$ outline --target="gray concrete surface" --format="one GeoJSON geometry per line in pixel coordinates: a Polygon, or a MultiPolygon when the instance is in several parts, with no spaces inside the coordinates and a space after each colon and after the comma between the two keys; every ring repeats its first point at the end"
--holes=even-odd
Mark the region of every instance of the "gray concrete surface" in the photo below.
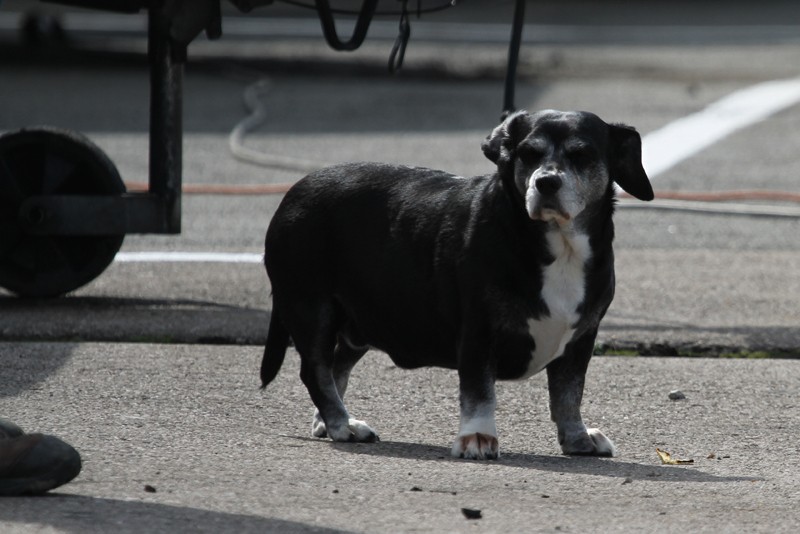
{"type": "Polygon", "coordinates": [[[370,353],[354,372],[348,402],[352,414],[369,422],[382,436],[378,444],[337,444],[309,437],[312,406],[298,377],[298,357],[292,351],[276,381],[262,392],[255,377],[261,353],[256,347],[103,343],[1,343],[0,413],[10,414],[29,429],[46,429],[72,442],[83,454],[84,470],[75,481],[44,498],[5,498],[0,501],[0,530],[7,533],[52,532],[570,532],[793,532],[800,518],[797,503],[800,493],[796,464],[800,366],[797,361],[602,357],[593,360],[588,377],[584,413],[588,423],[599,427],[616,442],[621,454],[613,459],[561,457],[549,416],[544,376],[499,385],[497,406],[502,458],[485,463],[450,459],[448,452],[458,424],[456,373],[435,369],[400,371],[383,354],[370,353]],[[686,466],[661,466],[655,447],[695,462],[686,466]],[[468,522],[460,508],[480,509],[484,518],[468,522]],[[673,402],[667,394],[678,388],[687,399],[673,402]]]}
{"type": "MultiPolygon", "coordinates": [[[[21,300],[0,291],[0,413],[29,429],[57,433],[78,447],[86,460],[82,476],[47,499],[0,499],[0,532],[335,532],[696,532],[791,532],[797,527],[798,361],[664,358],[668,354],[764,353],[797,357],[800,347],[800,220],[621,208],[617,215],[617,295],[599,335],[606,348],[663,356],[656,358],[596,357],[590,369],[584,415],[615,440],[622,454],[614,460],[560,457],[547,409],[544,377],[500,386],[498,423],[503,456],[497,463],[458,462],[447,457],[457,421],[456,375],[441,370],[399,371],[382,354],[373,354],[356,370],[349,408],[375,426],[384,440],[376,445],[338,445],[308,438],[311,404],[297,376],[297,357],[292,352],[276,382],[261,393],[256,374],[270,309],[268,280],[259,264],[183,263],[115,263],[91,284],[58,300],[21,300]],[[660,466],[654,447],[696,460],[694,466],[660,466]],[[482,509],[483,520],[466,521],[461,507],[482,509]],[[688,400],[673,402],[666,395],[675,388],[685,392],[688,400]]],[[[184,182],[189,185],[257,185],[294,182],[302,172],[253,166],[231,157],[228,133],[248,113],[241,101],[246,86],[266,76],[272,84],[266,99],[267,121],[245,139],[249,149],[327,162],[368,159],[432,166],[467,175],[490,172],[478,144],[498,121],[506,46],[499,40],[412,38],[403,73],[392,79],[383,73],[391,44],[387,30],[353,54],[333,54],[319,38],[231,36],[227,41],[192,44],[185,86],[184,182]]],[[[645,3],[604,2],[602,11],[585,2],[537,2],[532,15],[540,33],[528,33],[520,64],[518,107],[588,109],[648,133],[753,83],[798,76],[800,28],[794,3],[645,3]]],[[[88,53],[48,47],[37,52],[15,45],[13,32],[0,31],[0,132],[43,122],[83,131],[107,152],[129,183],[147,178],[147,76],[140,35],[81,34],[77,44],[88,53]]],[[[656,191],[797,190],[798,106],[794,106],[728,137],[653,180],[656,191]]],[[[280,195],[184,195],[181,236],[129,235],[122,252],[161,251],[261,252],[264,232],[280,195]]],[[[471,2],[431,19],[430,23],[504,22],[510,2],[498,2],[493,10],[471,2]]],[[[27,3],[6,0],[0,15],[27,3]]]]}

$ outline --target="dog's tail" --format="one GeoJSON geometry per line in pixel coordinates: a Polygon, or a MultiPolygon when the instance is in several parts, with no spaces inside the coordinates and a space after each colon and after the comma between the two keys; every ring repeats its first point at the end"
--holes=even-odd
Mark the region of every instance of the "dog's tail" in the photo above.
{"type": "Polygon", "coordinates": [[[283,363],[289,342],[290,336],[288,331],[282,323],[277,307],[273,306],[264,354],[261,365],[260,374],[263,389],[275,378],[283,363]]]}

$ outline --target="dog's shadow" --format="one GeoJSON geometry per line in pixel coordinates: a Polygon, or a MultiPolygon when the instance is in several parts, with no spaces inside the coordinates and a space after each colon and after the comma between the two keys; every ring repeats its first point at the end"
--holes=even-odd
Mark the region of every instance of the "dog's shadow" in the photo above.
{"type": "MultiPolygon", "coordinates": [[[[498,465],[510,467],[570,474],[601,476],[623,479],[628,482],[643,480],[666,482],[737,482],[762,480],[754,477],[733,476],[729,477],[707,473],[693,466],[675,466],[655,464],[644,464],[622,461],[618,459],[580,456],[552,456],[509,452],[501,453],[500,459],[487,462],[453,458],[448,448],[440,446],[394,441],[381,441],[375,444],[358,443],[326,442],[333,448],[339,451],[355,454],[439,462],[472,462],[482,465],[498,465]]],[[[298,438],[298,439],[325,442],[310,438],[298,438]]]]}

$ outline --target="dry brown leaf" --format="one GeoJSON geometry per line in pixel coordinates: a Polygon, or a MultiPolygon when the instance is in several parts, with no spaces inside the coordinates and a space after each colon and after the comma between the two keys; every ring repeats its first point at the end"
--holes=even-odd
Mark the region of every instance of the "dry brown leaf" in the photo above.
{"type": "Polygon", "coordinates": [[[693,459],[685,460],[672,458],[671,454],[656,447],[656,452],[661,460],[662,464],[669,465],[686,465],[695,463],[693,459]]]}

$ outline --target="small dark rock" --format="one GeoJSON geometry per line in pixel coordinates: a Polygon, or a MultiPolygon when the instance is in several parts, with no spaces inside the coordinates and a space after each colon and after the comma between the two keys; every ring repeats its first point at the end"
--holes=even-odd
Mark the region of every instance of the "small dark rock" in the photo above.
{"type": "Polygon", "coordinates": [[[626,484],[631,484],[633,481],[633,479],[629,477],[626,477],[622,483],[623,485],[626,484]]]}
{"type": "Polygon", "coordinates": [[[417,486],[413,486],[410,490],[410,491],[415,492],[419,492],[423,491],[422,488],[421,488],[417,486]]]}
{"type": "Polygon", "coordinates": [[[157,489],[153,486],[148,484],[144,486],[144,491],[150,493],[156,493],[157,489]]]}
{"type": "Polygon", "coordinates": [[[462,508],[461,511],[465,518],[469,520],[476,520],[482,518],[482,514],[481,510],[466,508],[462,508]]]}
{"type": "Polygon", "coordinates": [[[687,399],[685,395],[682,391],[678,390],[674,390],[669,392],[669,399],[674,400],[682,400],[687,399]]]}

